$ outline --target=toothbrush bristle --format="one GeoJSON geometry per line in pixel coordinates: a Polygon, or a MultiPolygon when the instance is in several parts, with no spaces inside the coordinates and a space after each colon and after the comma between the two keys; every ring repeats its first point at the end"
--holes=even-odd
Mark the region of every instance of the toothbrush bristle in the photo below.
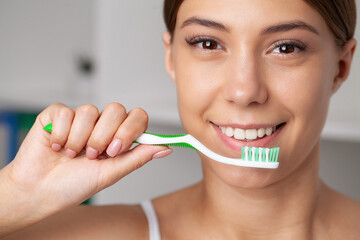
{"type": "Polygon", "coordinates": [[[242,155],[241,160],[247,161],[260,162],[277,162],[279,152],[279,148],[270,148],[250,147],[242,147],[242,155]]]}

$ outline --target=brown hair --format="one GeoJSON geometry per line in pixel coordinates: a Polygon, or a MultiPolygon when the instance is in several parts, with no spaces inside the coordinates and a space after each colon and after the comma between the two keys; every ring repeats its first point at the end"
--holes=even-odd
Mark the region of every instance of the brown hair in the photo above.
{"type": "MultiPolygon", "coordinates": [[[[356,7],[355,0],[303,0],[307,3],[320,13],[323,18],[334,35],[337,46],[343,47],[347,41],[353,38],[355,30],[356,22],[356,7]]],[[[177,15],[178,11],[183,0],[164,0],[164,4],[163,13],[165,23],[168,31],[173,36],[175,28],[177,15]]]]}

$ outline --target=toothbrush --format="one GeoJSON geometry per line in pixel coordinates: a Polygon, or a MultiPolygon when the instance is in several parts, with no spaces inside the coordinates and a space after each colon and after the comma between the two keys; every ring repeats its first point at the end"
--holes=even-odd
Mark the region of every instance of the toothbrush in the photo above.
{"type": "MultiPolygon", "coordinates": [[[[135,140],[134,143],[144,144],[159,145],[165,145],[185,147],[197,150],[206,156],[216,161],[226,164],[238,166],[260,168],[276,169],[279,165],[278,160],[279,148],[244,147],[242,147],[242,151],[241,158],[231,158],[225,157],[214,152],[210,150],[190,134],[178,135],[163,135],[148,133],[143,133],[140,137],[135,140]]],[[[52,122],[44,127],[44,130],[51,132],[52,130],[52,122]]]]}

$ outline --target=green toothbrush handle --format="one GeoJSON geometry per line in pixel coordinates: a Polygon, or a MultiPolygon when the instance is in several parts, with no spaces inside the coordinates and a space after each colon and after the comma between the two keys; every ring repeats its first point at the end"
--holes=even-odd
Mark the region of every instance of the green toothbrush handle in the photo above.
{"type": "MultiPolygon", "coordinates": [[[[134,141],[134,143],[146,144],[157,145],[165,145],[172,146],[185,147],[193,149],[197,149],[191,145],[184,142],[175,142],[170,140],[173,139],[186,136],[187,135],[164,135],[149,133],[144,133],[144,134],[134,141]],[[143,139],[147,137],[154,137],[161,140],[161,142],[156,141],[152,140],[155,138],[153,138],[149,141],[145,142],[141,139],[143,139]]],[[[46,125],[43,129],[49,132],[52,132],[52,123],[46,125]]]]}

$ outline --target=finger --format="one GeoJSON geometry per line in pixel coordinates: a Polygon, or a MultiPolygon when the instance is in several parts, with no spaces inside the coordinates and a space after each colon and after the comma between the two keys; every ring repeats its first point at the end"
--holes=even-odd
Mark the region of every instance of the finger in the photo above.
{"type": "Polygon", "coordinates": [[[148,124],[148,115],[142,108],[136,108],[129,112],[127,117],[121,125],[117,131],[115,135],[106,152],[109,156],[113,157],[120,153],[128,150],[131,146],[134,140],[140,136],[147,128],[148,124]]]}
{"type": "Polygon", "coordinates": [[[58,110],[65,107],[67,108],[67,106],[61,103],[53,103],[45,109],[39,114],[37,118],[38,118],[39,122],[40,123],[44,126],[43,127],[52,122],[53,122],[54,117],[58,110]]]}
{"type": "Polygon", "coordinates": [[[52,150],[59,151],[65,143],[69,134],[71,126],[74,116],[74,111],[70,108],[63,104],[59,103],[54,103],[47,108],[39,114],[34,125],[38,127],[44,133],[43,127],[49,123],[53,123],[53,127],[52,132],[50,136],[50,146],[52,146],[52,150]]]}
{"type": "Polygon", "coordinates": [[[125,176],[130,173],[143,166],[148,162],[154,158],[161,158],[167,156],[172,153],[172,149],[171,149],[166,146],[140,145],[127,152],[110,159],[104,160],[100,179],[106,187],[111,185],[125,176]]]}
{"type": "Polygon", "coordinates": [[[94,159],[106,149],[112,140],[117,130],[122,123],[125,119],[127,115],[126,110],[121,104],[117,103],[112,103],[107,106],[102,113],[92,132],[87,144],[86,150],[86,154],[89,159],[94,159]]]}
{"type": "Polygon", "coordinates": [[[75,116],[70,131],[65,147],[66,151],[66,155],[73,158],[85,147],[88,140],[99,116],[99,112],[97,108],[91,104],[83,105],[76,109],[75,116]]]}
{"type": "Polygon", "coordinates": [[[55,113],[52,121],[53,125],[52,130],[50,141],[53,150],[55,151],[59,151],[65,144],[68,138],[68,137],[71,127],[72,122],[75,114],[73,110],[66,106],[62,106],[61,108],[60,105],[58,109],[55,113]]]}

